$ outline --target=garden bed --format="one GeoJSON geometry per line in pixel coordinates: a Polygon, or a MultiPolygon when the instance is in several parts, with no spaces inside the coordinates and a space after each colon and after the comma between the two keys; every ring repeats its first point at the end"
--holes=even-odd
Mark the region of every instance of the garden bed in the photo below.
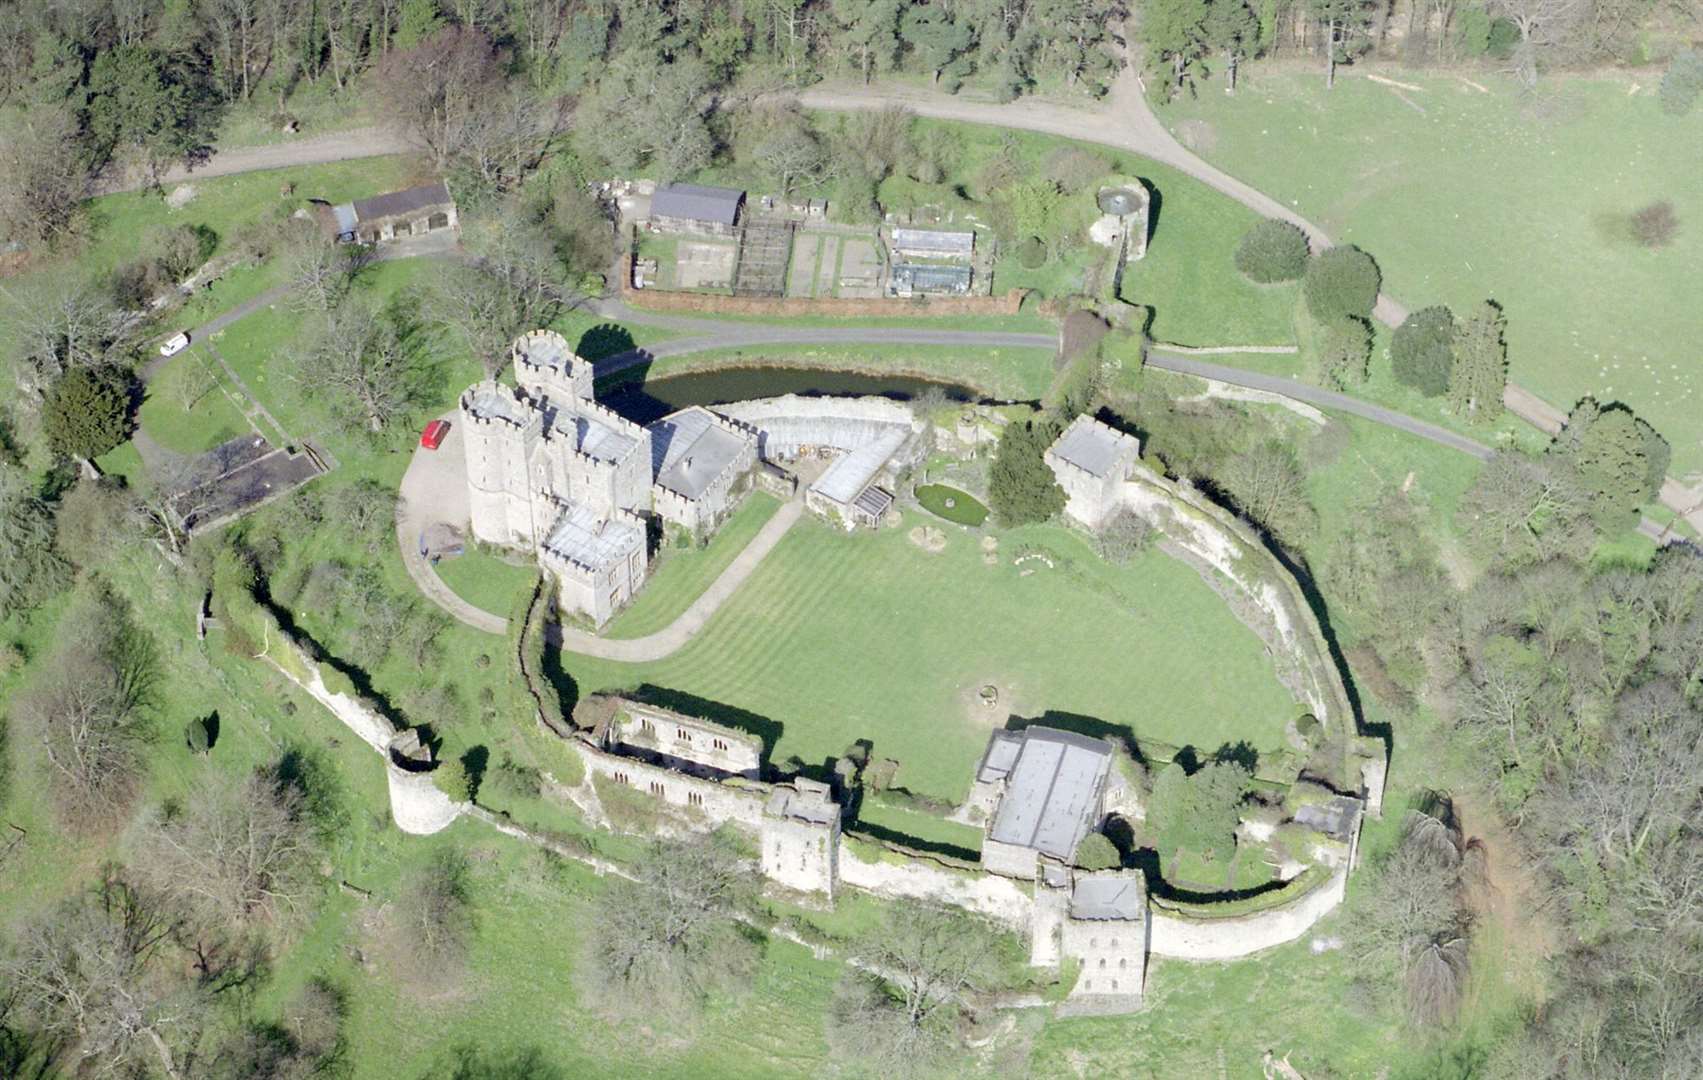
{"type": "Polygon", "coordinates": [[[943,484],[931,484],[915,488],[915,495],[923,507],[931,513],[946,520],[973,528],[980,527],[987,519],[989,512],[987,507],[973,496],[959,489],[943,484]]]}

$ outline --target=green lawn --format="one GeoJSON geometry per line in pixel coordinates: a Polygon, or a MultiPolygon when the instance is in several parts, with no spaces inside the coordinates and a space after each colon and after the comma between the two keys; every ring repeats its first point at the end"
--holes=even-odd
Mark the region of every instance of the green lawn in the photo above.
{"type": "Polygon", "coordinates": [[[973,496],[956,488],[942,484],[930,484],[916,488],[915,495],[924,508],[934,515],[951,522],[972,527],[980,527],[988,517],[989,509],[973,496]]]}
{"type": "Polygon", "coordinates": [[[1492,75],[1475,75],[1484,93],[1455,78],[1402,73],[1400,79],[1424,88],[1407,94],[1424,112],[1406,106],[1391,89],[1351,75],[1326,95],[1319,76],[1253,69],[1234,98],[1210,91],[1163,109],[1160,117],[1215,163],[1309,216],[1340,242],[1357,243],[1378,258],[1389,292],[1411,308],[1442,302],[1459,312],[1488,296],[1505,305],[1512,376],[1564,409],[1585,392],[1624,402],[1653,422],[1674,443],[1676,474],[1703,472],[1703,425],[1696,420],[1703,394],[1703,372],[1695,364],[1699,256],[1703,253],[1702,112],[1678,119],[1659,110],[1653,78],[1637,77],[1642,88],[1631,94],[1630,76],[1546,81],[1539,103],[1523,102],[1511,81],[1492,75]],[[1650,202],[1672,200],[1681,226],[1671,246],[1647,251],[1623,237],[1625,217],[1650,202]]]}
{"type": "Polygon", "coordinates": [[[228,381],[204,350],[192,348],[169,361],[151,380],[139,412],[141,425],[146,434],[167,449],[186,454],[204,452],[230,439],[250,432],[250,426],[226,392],[228,381]]]}
{"type": "Polygon", "coordinates": [[[654,557],[648,579],[633,604],[615,617],[603,634],[613,638],[636,638],[661,630],[686,610],[735,558],[780,507],[780,501],[764,492],[752,492],[705,547],[677,548],[666,546],[654,557]]]}
{"type": "Polygon", "coordinates": [[[958,849],[945,852],[972,859],[979,855],[983,834],[983,829],[882,801],[878,795],[866,795],[859,807],[857,821],[851,828],[882,839],[890,839],[924,850],[958,849]]]}
{"type": "Polygon", "coordinates": [[[1239,738],[1275,750],[1295,709],[1258,641],[1190,568],[1155,551],[1122,570],[1101,563],[1081,537],[1054,526],[1005,532],[997,566],[985,566],[975,537],[951,535],[943,554],[927,555],[906,539],[909,526],[933,519],[913,513],[899,529],[847,535],[808,520],[795,526],[757,572],[690,645],[659,663],[626,665],[566,655],[562,662],[583,693],[648,683],[765,717],[780,728],[770,757],[820,763],[862,737],[873,741],[873,754],[901,762],[898,784],[920,794],[957,801],[968,791],[971,771],[993,725],[1010,713],[1033,718],[1050,711],[1092,718],[1158,740],[1212,749],[1239,738]],[[1051,552],[1057,567],[1011,565],[1017,551],[1030,545],[1051,552]],[[989,682],[1002,688],[1001,708],[991,721],[974,692],[989,682]]]}
{"type": "Polygon", "coordinates": [[[463,555],[440,560],[435,567],[439,576],[460,598],[488,612],[506,617],[521,593],[531,587],[536,579],[536,569],[529,565],[517,565],[497,555],[470,546],[463,555]]]}

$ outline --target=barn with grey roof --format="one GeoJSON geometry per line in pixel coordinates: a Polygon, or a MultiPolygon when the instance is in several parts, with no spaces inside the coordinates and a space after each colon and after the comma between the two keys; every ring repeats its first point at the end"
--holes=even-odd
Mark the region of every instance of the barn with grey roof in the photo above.
{"type": "Polygon", "coordinates": [[[658,187],[651,199],[649,223],[652,229],[659,232],[713,235],[731,235],[739,223],[745,208],[745,192],[738,189],[681,183],[658,187]]]}
{"type": "Polygon", "coordinates": [[[992,809],[981,854],[983,865],[997,873],[1026,878],[1034,877],[1041,855],[1066,863],[1073,861],[1077,846],[1101,819],[1114,748],[1106,741],[1050,727],[1032,726],[1017,732],[994,732],[978,770],[972,800],[992,809]]]}
{"type": "Polygon", "coordinates": [[[458,223],[457,209],[446,183],[438,181],[334,206],[323,202],[314,203],[316,216],[329,237],[338,241],[374,244],[456,227],[458,223]]]}

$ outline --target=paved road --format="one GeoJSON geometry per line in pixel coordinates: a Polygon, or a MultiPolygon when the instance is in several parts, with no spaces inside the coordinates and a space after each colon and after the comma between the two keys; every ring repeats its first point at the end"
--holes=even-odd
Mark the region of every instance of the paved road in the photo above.
{"type": "Polygon", "coordinates": [[[1281,395],[1319,407],[1340,411],[1396,429],[1487,461],[1495,452],[1489,446],[1435,424],[1343,394],[1318,387],[1290,378],[1260,374],[1158,349],[1150,349],[1147,360],[1147,366],[1281,395]]]}
{"type": "MultiPolygon", "coordinates": [[[[161,176],[161,186],[202,179],[257,171],[407,153],[415,148],[404,138],[388,128],[374,126],[294,139],[270,145],[214,150],[207,161],[193,166],[175,166],[161,176]]],[[[153,184],[145,175],[134,172],[97,181],[93,194],[101,195],[149,187],[153,184]]]]}

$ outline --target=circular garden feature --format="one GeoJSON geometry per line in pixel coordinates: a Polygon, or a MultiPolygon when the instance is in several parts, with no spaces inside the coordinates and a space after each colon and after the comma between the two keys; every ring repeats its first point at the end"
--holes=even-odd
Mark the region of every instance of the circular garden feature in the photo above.
{"type": "Polygon", "coordinates": [[[988,517],[989,511],[985,505],[973,496],[959,489],[943,484],[922,485],[915,489],[916,496],[923,507],[935,515],[951,522],[972,527],[980,527],[988,517]]]}

